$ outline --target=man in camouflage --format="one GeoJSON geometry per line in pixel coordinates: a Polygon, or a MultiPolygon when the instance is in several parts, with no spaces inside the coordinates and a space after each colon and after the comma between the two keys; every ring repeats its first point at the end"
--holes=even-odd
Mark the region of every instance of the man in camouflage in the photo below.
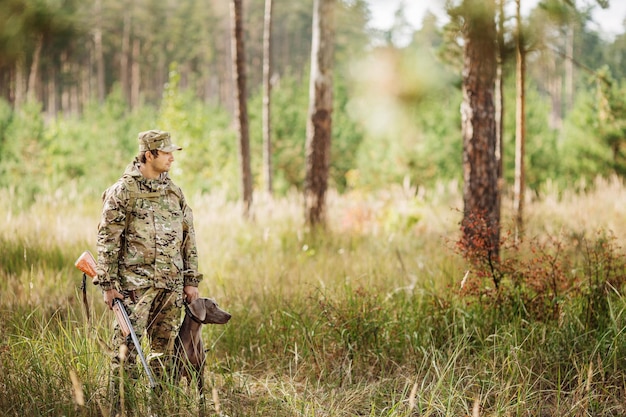
{"type": "MultiPolygon", "coordinates": [[[[98,263],[97,272],[105,303],[111,308],[115,297],[123,300],[136,333],[140,337],[145,334],[149,337],[152,354],[162,353],[162,361],[151,360],[151,368],[157,380],[162,379],[172,353],[175,336],[180,323],[181,309],[183,301],[191,302],[198,297],[198,285],[202,278],[198,271],[198,260],[192,213],[181,190],[167,175],[174,158],[173,152],[183,149],[172,143],[168,132],[154,130],[138,133],[139,154],[127,168],[122,177],[103,194],[103,209],[97,237],[98,263]]],[[[131,341],[126,339],[116,322],[113,339],[113,355],[111,363],[111,391],[113,406],[118,406],[119,398],[117,378],[123,362],[125,375],[136,378],[138,374],[135,349],[131,341]],[[121,357],[120,348],[124,344],[128,350],[126,357],[121,357]]]]}

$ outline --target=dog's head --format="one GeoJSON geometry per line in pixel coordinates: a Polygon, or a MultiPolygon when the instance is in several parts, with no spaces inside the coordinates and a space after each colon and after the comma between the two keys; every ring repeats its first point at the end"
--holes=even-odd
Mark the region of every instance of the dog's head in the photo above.
{"type": "Polygon", "coordinates": [[[188,305],[189,310],[194,317],[196,319],[203,324],[225,324],[230,320],[231,314],[221,309],[213,299],[207,298],[198,298],[188,305]]]}

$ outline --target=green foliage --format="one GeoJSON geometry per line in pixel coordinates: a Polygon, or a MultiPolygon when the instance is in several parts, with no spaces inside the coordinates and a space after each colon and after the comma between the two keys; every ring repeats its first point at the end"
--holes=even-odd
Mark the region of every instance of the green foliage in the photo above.
{"type": "MultiPolygon", "coordinates": [[[[274,189],[278,195],[284,195],[293,188],[300,189],[304,178],[304,163],[308,101],[308,80],[299,80],[294,77],[288,76],[280,79],[272,89],[272,134],[274,189]]],[[[346,189],[346,173],[356,166],[356,155],[363,137],[363,132],[357,121],[352,118],[348,108],[350,92],[348,87],[340,75],[335,78],[334,95],[334,112],[332,124],[330,179],[331,186],[342,192],[346,189]]],[[[249,113],[251,148],[253,169],[260,181],[260,173],[262,169],[262,92],[254,95],[249,102],[249,113]]],[[[257,184],[258,188],[262,188],[261,184],[257,184]]]]}
{"type": "Polygon", "coordinates": [[[186,192],[211,192],[225,190],[231,198],[237,198],[239,189],[239,154],[236,136],[230,126],[230,117],[224,110],[211,105],[203,105],[189,93],[179,92],[180,75],[175,64],[171,66],[169,80],[164,91],[164,95],[157,123],[160,129],[170,131],[176,143],[183,147],[183,151],[175,153],[176,161],[171,174],[175,181],[181,185],[186,192]]]}
{"type": "Polygon", "coordinates": [[[609,66],[614,77],[618,80],[623,80],[626,76],[626,33],[616,36],[613,43],[606,45],[603,49],[603,58],[600,62],[606,62],[609,66]]]}
{"type": "Polygon", "coordinates": [[[371,58],[355,65],[354,71],[367,68],[356,75],[355,93],[351,98],[352,110],[367,133],[358,149],[357,163],[352,186],[373,189],[381,188],[381,184],[400,184],[407,178],[411,184],[430,186],[437,182],[461,178],[461,166],[460,162],[462,146],[460,127],[460,115],[458,111],[461,101],[461,91],[454,85],[452,76],[436,62],[434,56],[416,44],[406,50],[398,51],[383,49],[376,51],[371,58]]]}
{"type": "Polygon", "coordinates": [[[2,148],[2,156],[0,160],[0,183],[2,187],[15,187],[18,194],[24,196],[27,201],[33,201],[36,194],[46,189],[46,176],[50,170],[50,161],[46,159],[44,136],[44,123],[40,103],[27,102],[21,110],[15,113],[6,126],[2,148]],[[31,181],[23,181],[27,178],[31,181]]]}
{"type": "Polygon", "coordinates": [[[559,152],[562,156],[562,171],[559,177],[562,181],[571,183],[581,178],[589,179],[596,175],[607,176],[611,171],[611,157],[610,148],[603,146],[597,130],[598,123],[592,110],[595,100],[591,94],[585,94],[577,102],[565,127],[563,138],[559,146],[559,152]]]}
{"type": "MultiPolygon", "coordinates": [[[[274,190],[279,195],[283,195],[293,187],[300,188],[304,178],[304,153],[306,138],[306,123],[308,103],[308,89],[306,80],[298,79],[290,75],[279,79],[272,88],[271,107],[272,130],[271,130],[274,190]]],[[[258,174],[262,168],[262,146],[263,141],[262,112],[262,92],[257,92],[251,99],[248,105],[252,161],[253,170],[259,179],[258,174]]]]}
{"type": "Polygon", "coordinates": [[[91,103],[80,120],[70,116],[61,116],[45,123],[39,104],[27,103],[20,111],[9,113],[3,120],[4,129],[2,133],[0,164],[0,185],[5,188],[13,188],[17,201],[30,204],[45,190],[56,190],[64,194],[74,193],[77,189],[86,195],[97,196],[120,175],[127,163],[137,151],[136,135],[149,120],[154,118],[152,108],[146,107],[134,112],[128,112],[119,94],[111,94],[102,107],[91,103]]]}
{"type": "MultiPolygon", "coordinates": [[[[529,83],[525,97],[526,102],[525,129],[525,164],[526,186],[536,191],[547,181],[559,181],[563,160],[569,152],[568,148],[559,140],[558,131],[548,126],[548,116],[551,111],[547,103],[541,98],[533,84],[529,83]]],[[[516,102],[515,79],[512,75],[505,80],[505,95],[504,148],[503,153],[504,177],[508,184],[514,184],[515,168],[515,148],[516,102]]]]}
{"type": "MultiPolygon", "coordinates": [[[[181,88],[181,72],[173,64],[159,109],[145,105],[129,111],[121,90],[116,88],[102,105],[88,103],[80,117],[64,115],[45,121],[38,105],[29,103],[16,113],[5,102],[0,111],[0,186],[13,189],[19,201],[32,203],[42,190],[55,189],[65,193],[81,190],[91,196],[98,195],[117,178],[135,154],[137,132],[154,127],[170,130],[186,150],[177,154],[171,176],[190,194],[221,190],[231,198],[237,198],[240,189],[239,145],[231,125],[231,115],[221,106],[203,103],[189,90],[181,88]]],[[[330,186],[339,191],[383,189],[389,185],[402,183],[430,187],[439,182],[462,178],[460,158],[462,147],[459,111],[461,97],[453,76],[445,73],[416,36],[416,43],[401,51],[381,49],[375,52],[378,59],[355,63],[354,67],[341,69],[336,73],[330,175],[330,186]],[[350,81],[351,76],[357,76],[358,82],[350,81]]],[[[526,184],[538,193],[551,182],[563,187],[581,180],[589,182],[597,175],[621,174],[626,171],[622,149],[624,104],[619,83],[612,81],[609,88],[600,86],[599,95],[581,92],[561,131],[548,127],[549,106],[531,81],[528,86],[526,98],[526,184]]],[[[301,187],[304,174],[304,153],[308,99],[308,80],[284,75],[275,83],[272,93],[272,124],[274,188],[278,196],[301,187]]],[[[255,187],[260,190],[262,159],[261,92],[253,93],[249,103],[251,158],[255,187]]],[[[514,79],[506,79],[504,168],[505,181],[512,185],[514,170],[514,79]]]]}
{"type": "MultiPolygon", "coordinates": [[[[57,189],[64,193],[78,189],[94,197],[118,178],[137,151],[136,136],[138,132],[154,127],[169,130],[185,149],[177,155],[171,176],[189,193],[223,190],[233,199],[239,195],[239,145],[231,125],[231,116],[223,109],[210,104],[203,104],[190,93],[179,91],[179,72],[173,67],[160,110],[146,105],[129,113],[119,89],[109,96],[103,105],[89,104],[81,117],[60,116],[45,123],[38,104],[29,103],[19,112],[13,112],[6,104],[0,108],[0,173],[0,187],[14,187],[18,199],[31,203],[43,190],[57,189]]],[[[331,186],[341,192],[350,189],[380,189],[391,183],[402,183],[430,187],[438,182],[461,177],[461,142],[459,113],[449,111],[460,105],[460,92],[449,86],[413,101],[404,110],[394,135],[376,133],[364,124],[351,93],[354,88],[339,80],[336,87],[331,160],[331,186]]],[[[527,185],[538,191],[548,181],[564,186],[583,179],[620,172],[622,163],[612,149],[621,149],[620,116],[616,111],[614,125],[597,122],[594,98],[581,95],[561,134],[547,127],[545,103],[531,90],[527,95],[527,185]]],[[[302,186],[308,98],[306,81],[285,76],[273,89],[272,120],[274,188],[279,196],[302,186]]],[[[249,104],[252,164],[256,187],[260,188],[262,162],[261,95],[255,94],[249,104]]],[[[514,170],[513,135],[508,132],[505,136],[504,164],[506,182],[512,183],[514,170]]],[[[371,107],[367,112],[371,120],[388,117],[371,107]]],[[[514,126],[514,112],[508,111],[505,126],[514,126]]],[[[507,98],[507,109],[514,107],[511,93],[507,98]]]]}
{"type": "Polygon", "coordinates": [[[60,117],[52,121],[45,131],[46,153],[54,164],[48,174],[51,187],[61,189],[67,192],[68,185],[72,185],[82,191],[94,195],[99,195],[121,175],[127,165],[138,152],[137,134],[153,125],[155,118],[155,110],[148,105],[131,112],[127,109],[120,90],[109,96],[103,106],[93,103],[88,106],[81,120],[70,116],[60,117]]]}
{"type": "Polygon", "coordinates": [[[357,158],[362,144],[364,140],[365,133],[363,128],[350,110],[350,98],[354,95],[351,87],[344,81],[346,77],[340,76],[335,78],[335,83],[333,87],[334,95],[334,103],[333,107],[335,111],[333,115],[330,181],[331,186],[340,192],[344,192],[348,187],[348,173],[358,168],[358,162],[357,158]]]}
{"type": "MultiPolygon", "coordinates": [[[[36,43],[40,41],[49,42],[62,40],[66,42],[72,37],[78,37],[87,33],[85,26],[79,23],[77,17],[79,13],[79,2],[75,0],[6,0],[0,12],[0,47],[3,59],[0,65],[4,65],[15,62],[31,54],[36,48],[36,43]]],[[[44,56],[44,61],[49,57],[44,56]]]]}
{"type": "Polygon", "coordinates": [[[6,133],[7,127],[10,125],[13,114],[12,108],[8,102],[4,99],[0,99],[0,155],[2,152],[2,145],[6,142],[7,138],[6,133]]]}

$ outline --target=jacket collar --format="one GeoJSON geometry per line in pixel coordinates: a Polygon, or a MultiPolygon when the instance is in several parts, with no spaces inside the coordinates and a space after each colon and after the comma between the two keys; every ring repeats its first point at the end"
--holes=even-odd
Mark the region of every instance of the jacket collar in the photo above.
{"type": "Polygon", "coordinates": [[[139,168],[140,164],[138,158],[135,158],[126,168],[124,175],[132,177],[142,186],[146,189],[153,191],[158,191],[162,190],[166,188],[170,185],[171,180],[167,172],[161,173],[158,178],[152,179],[148,179],[143,176],[139,168]]]}

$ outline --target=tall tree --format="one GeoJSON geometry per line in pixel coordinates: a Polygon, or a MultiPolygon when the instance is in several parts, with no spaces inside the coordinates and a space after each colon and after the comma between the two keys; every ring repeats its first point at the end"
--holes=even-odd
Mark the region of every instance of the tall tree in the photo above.
{"type": "Polygon", "coordinates": [[[464,187],[463,189],[464,213],[462,224],[463,241],[467,248],[485,251],[490,261],[496,261],[499,253],[500,217],[498,202],[495,111],[494,94],[496,71],[496,49],[495,0],[464,0],[460,10],[463,17],[463,29],[464,45],[462,90],[463,100],[461,111],[462,117],[464,187]]]}
{"type": "Polygon", "coordinates": [[[129,90],[130,94],[129,103],[131,108],[137,108],[139,104],[140,86],[141,82],[140,61],[141,50],[140,41],[139,37],[134,37],[132,43],[132,61],[130,75],[130,86],[129,90]]]}
{"type": "Polygon", "coordinates": [[[309,106],[307,124],[306,151],[305,159],[306,169],[304,189],[305,213],[307,224],[314,226],[325,224],[326,204],[325,199],[328,186],[332,120],[333,83],[332,78],[334,43],[334,0],[314,0],[311,58],[311,71],[309,85],[309,106]]]}
{"type": "Polygon", "coordinates": [[[265,0],[264,35],[263,39],[264,43],[263,48],[263,85],[264,89],[263,96],[263,141],[265,181],[266,190],[270,196],[273,192],[272,165],[271,117],[271,87],[272,59],[272,12],[273,0],[265,0]]]}
{"type": "Polygon", "coordinates": [[[239,137],[242,187],[242,196],[244,204],[244,216],[249,218],[252,202],[253,193],[252,188],[252,180],[250,156],[250,148],[247,103],[246,76],[246,64],[244,50],[244,33],[242,16],[243,16],[242,0],[231,0],[231,13],[232,37],[231,41],[233,64],[233,68],[235,104],[235,117],[236,129],[239,137]]]}
{"type": "Polygon", "coordinates": [[[498,4],[497,55],[496,86],[495,84],[496,138],[497,181],[498,186],[497,207],[497,211],[501,214],[502,191],[504,184],[504,159],[503,155],[504,147],[504,139],[503,135],[504,129],[505,104],[504,95],[504,68],[506,52],[505,35],[505,0],[498,0],[498,4]]]}
{"type": "Polygon", "coordinates": [[[103,43],[102,36],[103,38],[102,17],[102,0],[95,0],[94,11],[95,25],[93,30],[94,46],[94,52],[96,64],[96,78],[98,102],[103,104],[105,97],[105,69],[104,62],[103,43]]]}
{"type": "Polygon", "coordinates": [[[525,92],[526,60],[525,43],[523,33],[521,15],[520,0],[516,0],[516,109],[515,151],[515,168],[514,201],[515,220],[516,230],[515,237],[517,241],[523,237],[524,225],[524,216],[523,218],[525,191],[525,122],[525,92]]]}
{"type": "Polygon", "coordinates": [[[132,13],[129,9],[123,18],[123,24],[121,45],[120,68],[120,79],[121,87],[125,98],[128,102],[130,99],[130,56],[131,34],[132,13]]]}

